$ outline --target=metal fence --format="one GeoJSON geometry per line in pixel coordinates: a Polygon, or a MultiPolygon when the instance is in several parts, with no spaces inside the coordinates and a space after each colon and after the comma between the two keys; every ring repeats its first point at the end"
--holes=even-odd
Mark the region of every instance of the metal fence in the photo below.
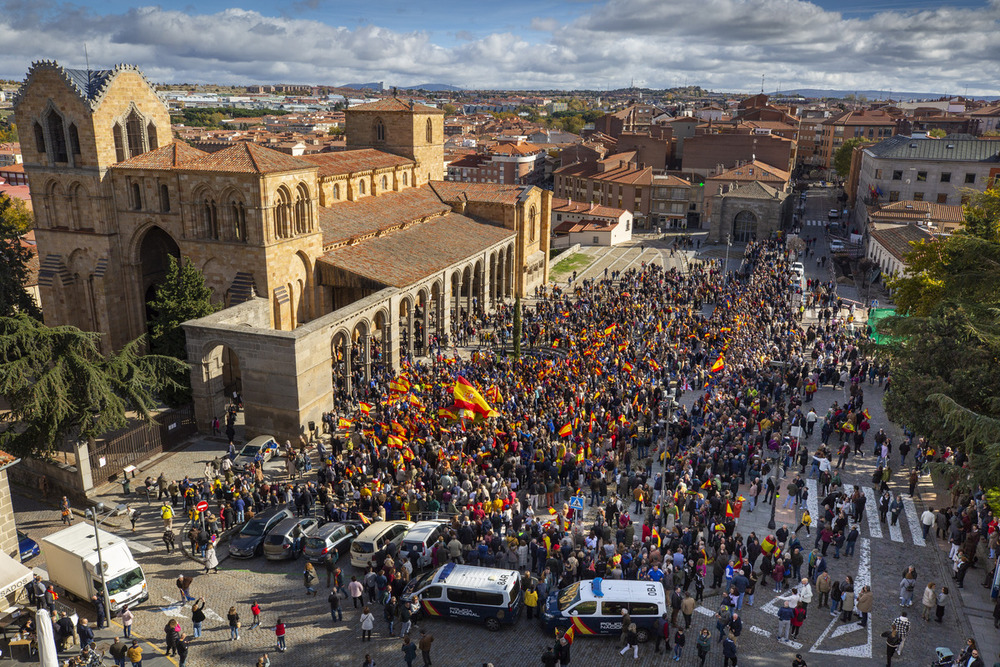
{"type": "Polygon", "coordinates": [[[150,424],[138,422],[124,430],[109,435],[107,439],[97,441],[90,454],[91,471],[94,485],[99,486],[110,481],[116,480],[126,466],[134,465],[159,453],[170,450],[180,444],[197,430],[192,408],[187,407],[166,411],[156,416],[156,423],[150,424]]]}

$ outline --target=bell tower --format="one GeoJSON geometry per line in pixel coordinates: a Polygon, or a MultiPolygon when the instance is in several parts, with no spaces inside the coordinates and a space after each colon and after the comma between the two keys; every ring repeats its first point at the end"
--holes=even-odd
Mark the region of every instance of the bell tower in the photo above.
{"type": "Polygon", "coordinates": [[[416,172],[416,186],[432,180],[444,180],[444,149],[443,110],[406,100],[391,97],[346,109],[347,148],[373,148],[412,159],[417,163],[416,172]]]}

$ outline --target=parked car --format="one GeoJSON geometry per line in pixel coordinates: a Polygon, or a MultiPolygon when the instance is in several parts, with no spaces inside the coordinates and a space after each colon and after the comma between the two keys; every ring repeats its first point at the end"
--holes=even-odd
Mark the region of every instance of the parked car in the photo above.
{"type": "Polygon", "coordinates": [[[266,558],[272,560],[296,559],[302,552],[307,538],[319,525],[319,520],[314,518],[294,518],[283,520],[268,533],[263,544],[263,551],[266,558]]]}
{"type": "Polygon", "coordinates": [[[361,532],[361,525],[354,523],[330,522],[319,527],[306,537],[303,553],[306,559],[314,563],[318,563],[324,561],[328,555],[332,555],[334,562],[338,561],[340,557],[347,553],[353,540],[361,532]]]}
{"type": "Polygon", "coordinates": [[[40,554],[40,547],[36,542],[21,531],[17,531],[17,535],[19,546],[20,560],[24,562],[40,554]]]}
{"type": "Polygon", "coordinates": [[[828,219],[835,220],[839,218],[840,214],[840,210],[836,208],[833,208],[828,211],[828,219]]]}
{"type": "Polygon", "coordinates": [[[271,459],[278,451],[279,446],[273,436],[264,435],[256,437],[241,448],[234,462],[237,466],[252,463],[257,459],[259,453],[260,460],[265,463],[271,459]]]}
{"type": "Polygon", "coordinates": [[[380,556],[380,552],[385,553],[386,548],[390,546],[397,547],[402,540],[405,533],[414,523],[402,520],[394,520],[392,521],[377,521],[367,526],[354,540],[351,547],[351,564],[355,567],[364,569],[380,556]]]}
{"type": "Polygon", "coordinates": [[[250,558],[260,555],[263,550],[263,543],[266,536],[282,521],[294,517],[293,512],[286,507],[274,507],[262,512],[247,522],[237,536],[231,540],[229,554],[236,558],[250,558]]]}
{"type": "Polygon", "coordinates": [[[448,535],[448,520],[428,520],[415,523],[404,535],[399,551],[401,557],[410,559],[412,553],[416,554],[418,568],[428,567],[431,563],[431,550],[439,537],[448,535]]]}
{"type": "Polygon", "coordinates": [[[834,240],[836,241],[831,241],[830,246],[830,253],[838,252],[842,252],[846,250],[846,246],[843,242],[834,240]]]}

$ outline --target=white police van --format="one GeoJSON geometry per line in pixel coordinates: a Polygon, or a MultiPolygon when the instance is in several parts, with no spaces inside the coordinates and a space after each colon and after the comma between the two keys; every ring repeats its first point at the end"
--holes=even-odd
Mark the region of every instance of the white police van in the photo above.
{"type": "Polygon", "coordinates": [[[620,635],[622,628],[622,610],[628,611],[632,622],[636,624],[639,642],[646,642],[653,636],[656,620],[669,611],[664,588],[659,582],[599,579],[583,580],[551,593],[542,610],[540,622],[549,633],[556,629],[562,632],[573,626],[576,635],[620,635]]]}
{"type": "Polygon", "coordinates": [[[502,624],[513,624],[519,615],[523,605],[520,576],[517,571],[449,563],[441,567],[412,579],[405,587],[402,598],[404,603],[410,604],[414,598],[419,602],[418,616],[458,618],[482,623],[491,631],[499,630],[502,624]]]}

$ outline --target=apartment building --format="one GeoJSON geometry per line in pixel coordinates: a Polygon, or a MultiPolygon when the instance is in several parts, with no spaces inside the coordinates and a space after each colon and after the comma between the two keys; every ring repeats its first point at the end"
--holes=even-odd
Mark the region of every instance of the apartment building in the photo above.
{"type": "Polygon", "coordinates": [[[545,180],[545,172],[546,150],[542,147],[522,141],[498,144],[487,148],[481,153],[467,156],[448,164],[447,180],[458,182],[491,183],[514,185],[539,185],[545,180]]]}
{"type": "Polygon", "coordinates": [[[635,161],[635,152],[614,154],[600,161],[579,163],[564,166],[554,171],[554,196],[562,199],[591,202],[600,205],[625,209],[633,213],[636,227],[643,229],[650,229],[651,193],[653,181],[653,168],[635,161]]]}
{"type": "Polygon", "coordinates": [[[877,109],[868,109],[847,111],[827,119],[822,124],[822,134],[819,148],[820,166],[829,170],[833,165],[833,157],[839,147],[847,140],[856,138],[872,141],[878,141],[896,135],[899,124],[903,119],[903,112],[893,107],[884,107],[877,109]]]}

